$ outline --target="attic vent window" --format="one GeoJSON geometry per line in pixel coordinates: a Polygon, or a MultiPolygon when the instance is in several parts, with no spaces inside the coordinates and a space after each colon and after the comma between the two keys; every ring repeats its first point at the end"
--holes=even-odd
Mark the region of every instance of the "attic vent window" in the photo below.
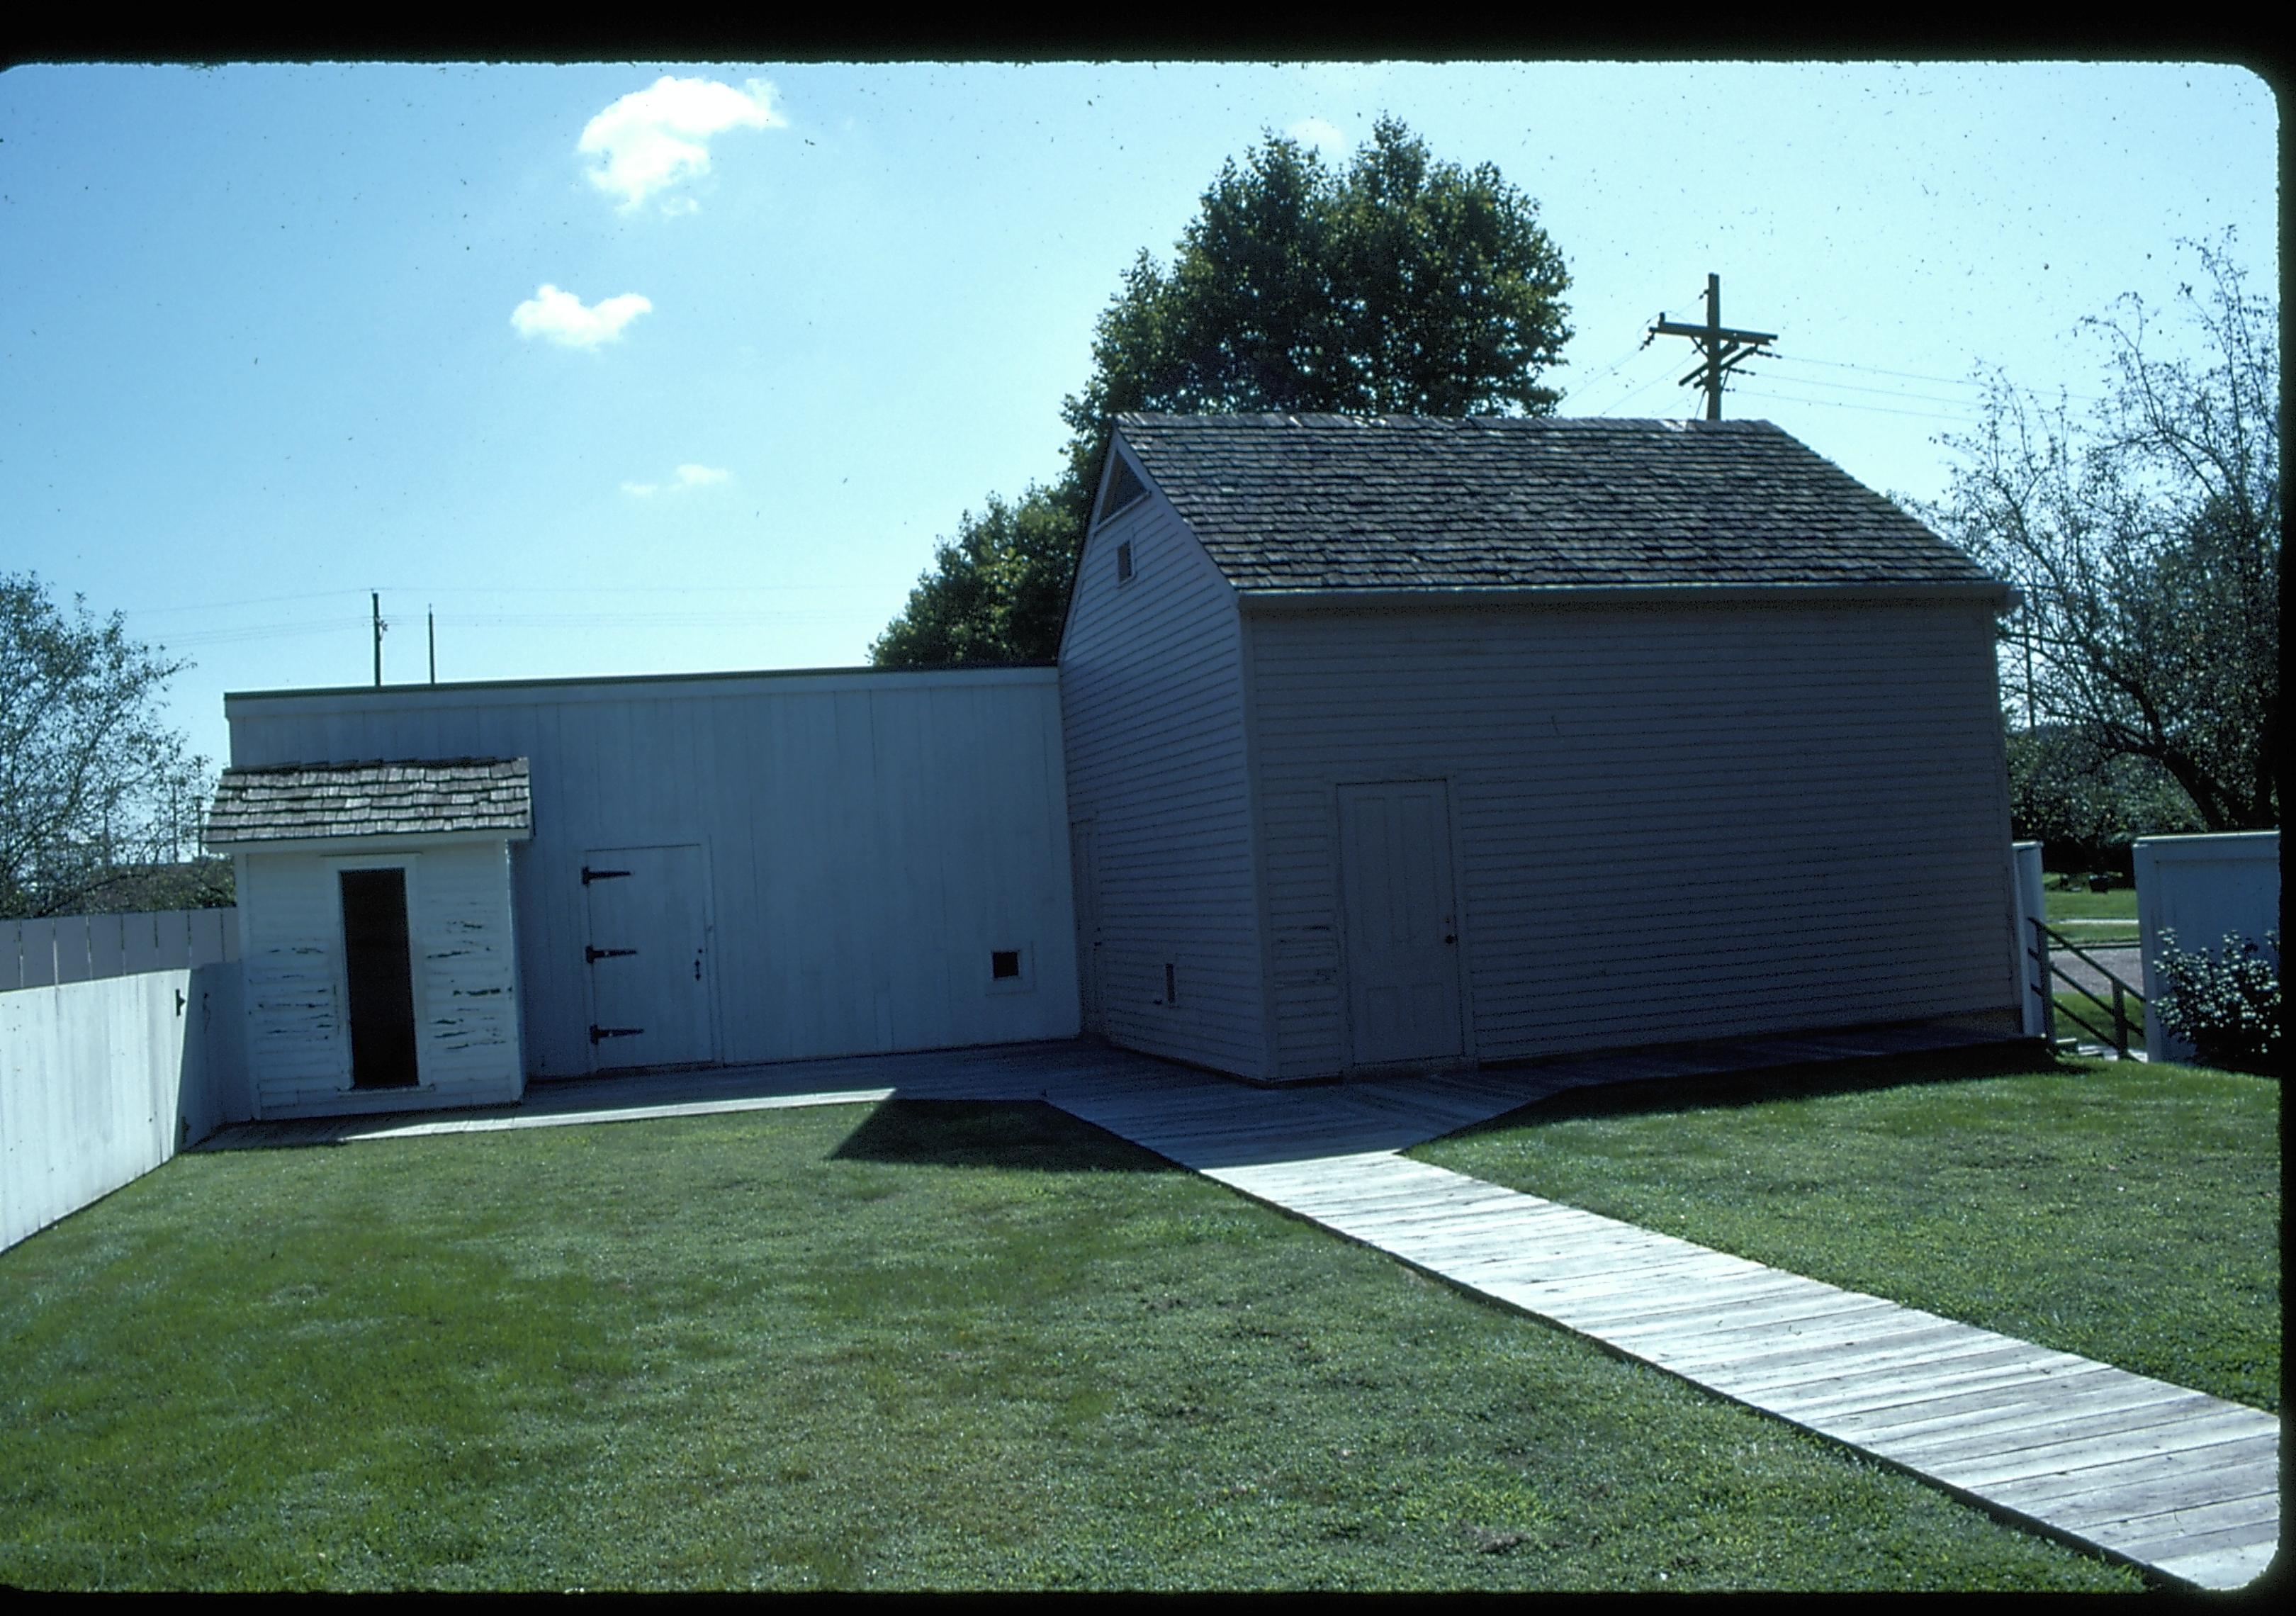
{"type": "Polygon", "coordinates": [[[1129,582],[1135,572],[1132,545],[1128,541],[1119,545],[1116,554],[1117,577],[1119,583],[1129,582]]]}
{"type": "Polygon", "coordinates": [[[992,950],[992,980],[1018,979],[1021,973],[1019,950],[992,950]]]}
{"type": "Polygon", "coordinates": [[[1106,492],[1100,511],[1100,519],[1104,521],[1144,496],[1146,493],[1144,486],[1120,453],[1116,454],[1106,492]]]}

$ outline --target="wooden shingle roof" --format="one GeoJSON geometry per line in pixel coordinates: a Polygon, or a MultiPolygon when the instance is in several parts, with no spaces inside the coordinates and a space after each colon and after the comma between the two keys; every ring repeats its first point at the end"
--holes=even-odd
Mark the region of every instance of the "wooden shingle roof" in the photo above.
{"type": "Polygon", "coordinates": [[[250,848],[264,843],[316,839],[492,832],[515,840],[531,834],[532,817],[529,761],[521,758],[389,761],[231,768],[224,770],[204,834],[209,848],[250,848]]]}
{"type": "Polygon", "coordinates": [[[1769,422],[1556,418],[1361,418],[1331,415],[1122,414],[1116,422],[1123,441],[1239,591],[1563,588],[1705,586],[1988,585],[1988,574],[1900,508],[1769,422]]]}

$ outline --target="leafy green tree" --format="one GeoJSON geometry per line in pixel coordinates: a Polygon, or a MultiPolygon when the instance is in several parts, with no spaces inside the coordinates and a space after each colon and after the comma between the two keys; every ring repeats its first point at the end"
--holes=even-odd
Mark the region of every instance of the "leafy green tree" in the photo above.
{"type": "Polygon", "coordinates": [[[2059,725],[2011,731],[2006,740],[2013,834],[2018,839],[2042,841],[2054,867],[2089,870],[2128,867],[2128,846],[2139,835],[2181,833],[2206,829],[2182,788],[2153,761],[2135,756],[2100,754],[2083,736],[2059,725]]]}
{"type": "Polygon", "coordinates": [[[1055,655],[1068,587],[1114,415],[1124,411],[1252,411],[1449,415],[1550,413],[1560,395],[1539,380],[1568,340],[1565,265],[1538,223],[1537,206],[1487,164],[1470,170],[1436,160],[1400,121],[1383,118],[1342,172],[1332,169],[1314,149],[1273,134],[1241,162],[1225,163],[1166,268],[1144,249],[1096,325],[1093,373],[1062,412],[1071,432],[1063,477],[1008,507],[992,496],[989,518],[965,520],[870,654],[880,666],[953,660],[1042,660],[1055,655]]]}
{"type": "Polygon", "coordinates": [[[937,544],[934,568],[921,578],[902,612],[870,647],[871,661],[879,666],[929,666],[1049,660],[1059,643],[1080,516],[1075,488],[1064,484],[1050,488],[1031,485],[1015,504],[991,493],[981,515],[962,514],[955,537],[937,544]]]}
{"type": "Polygon", "coordinates": [[[119,613],[98,623],[77,597],[70,614],[58,609],[35,575],[0,575],[0,918],[35,917],[110,907],[172,906],[194,887],[204,891],[213,881],[152,880],[197,849],[197,824],[209,789],[207,759],[186,755],[180,737],[164,727],[156,707],[168,679],[189,665],[127,638],[119,613]]]}
{"type": "Polygon", "coordinates": [[[2196,248],[2208,283],[2178,294],[2196,358],[2161,358],[2149,349],[2151,312],[2132,294],[2113,316],[2084,323],[2110,347],[2104,398],[2084,422],[1996,379],[1980,429],[1950,442],[1963,455],[1947,499],[1923,514],[2025,595],[2003,666],[2012,710],[2066,731],[2092,759],[2142,760],[2175,781],[2203,826],[2215,831],[2271,828],[2278,824],[2280,489],[2277,309],[2247,291],[2227,242],[2196,248]]]}

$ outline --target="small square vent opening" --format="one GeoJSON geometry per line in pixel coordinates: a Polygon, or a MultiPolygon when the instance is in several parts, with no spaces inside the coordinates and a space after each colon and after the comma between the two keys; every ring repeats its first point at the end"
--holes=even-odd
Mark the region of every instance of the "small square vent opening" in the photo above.
{"type": "Polygon", "coordinates": [[[1007,950],[991,950],[992,980],[1018,980],[1021,973],[1021,954],[1018,949],[1007,950]]]}

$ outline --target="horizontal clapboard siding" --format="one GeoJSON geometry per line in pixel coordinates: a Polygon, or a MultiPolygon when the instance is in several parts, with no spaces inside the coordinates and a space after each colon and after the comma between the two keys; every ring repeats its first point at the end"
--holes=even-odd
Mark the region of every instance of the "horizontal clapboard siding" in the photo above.
{"type": "Polygon", "coordinates": [[[593,1069],[584,857],[589,849],[701,845],[710,879],[716,1058],[727,1063],[799,1059],[1072,1036],[1078,1024],[1056,677],[1050,669],[911,673],[865,670],[237,696],[230,703],[234,764],[463,756],[529,758],[535,834],[514,848],[516,913],[529,1073],[543,1078],[582,1076],[593,1069]],[[1023,950],[1029,977],[1021,990],[991,991],[991,951],[1023,950]]]}
{"type": "Polygon", "coordinates": [[[1126,1047],[1254,1078],[1267,1075],[1267,1054],[1242,693],[1240,625],[1234,593],[1162,498],[1152,493],[1094,531],[1082,555],[1060,662],[1071,820],[1093,820],[1099,891],[1101,1003],[1106,1036],[1126,1047]],[[1129,543],[1136,572],[1128,583],[1117,580],[1117,547],[1129,543]],[[1165,1003],[1165,964],[1174,965],[1179,1003],[1165,1003]]]}
{"type": "Polygon", "coordinates": [[[242,930],[246,1048],[258,1114],[267,1119],[515,1101],[524,1087],[505,844],[491,842],[459,846],[383,845],[336,857],[310,854],[240,854],[235,861],[242,930]],[[353,1090],[337,890],[340,868],[370,860],[378,865],[405,862],[420,1085],[413,1090],[353,1090]]]}
{"type": "Polygon", "coordinates": [[[1473,1054],[1485,1061],[1681,1038],[2006,1011],[2015,1004],[2006,804],[1989,616],[1981,607],[1908,604],[1254,613],[1250,627],[1256,750],[1282,1078],[1328,1074],[1347,1061],[1342,947],[1335,898],[1334,789],[1342,782],[1439,777],[1449,782],[1473,1054]]]}

